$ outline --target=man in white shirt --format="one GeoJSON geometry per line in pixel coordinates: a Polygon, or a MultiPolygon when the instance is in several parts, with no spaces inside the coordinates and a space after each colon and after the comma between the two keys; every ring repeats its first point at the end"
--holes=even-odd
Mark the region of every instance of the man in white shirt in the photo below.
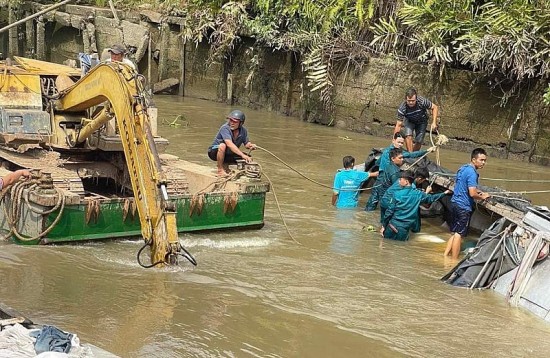
{"type": "Polygon", "coordinates": [[[129,66],[134,70],[136,70],[136,67],[134,63],[129,59],[125,57],[126,52],[127,52],[125,47],[121,45],[117,44],[116,44],[112,46],[111,47],[108,51],[110,54],[110,58],[105,61],[108,62],[120,62],[129,66]]]}

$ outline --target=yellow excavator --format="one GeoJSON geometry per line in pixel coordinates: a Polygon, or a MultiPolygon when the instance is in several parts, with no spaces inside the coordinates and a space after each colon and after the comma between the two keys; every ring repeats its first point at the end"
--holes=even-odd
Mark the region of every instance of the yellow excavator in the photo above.
{"type": "Polygon", "coordinates": [[[112,119],[111,110],[114,115],[124,151],[128,171],[141,224],[141,232],[145,241],[151,248],[151,259],[154,265],[161,263],[176,264],[181,247],[179,242],[176,221],[176,208],[168,199],[166,178],[162,170],[151,129],[144,90],[144,79],[129,66],[119,62],[99,64],[76,83],[68,88],[59,92],[59,96],[53,103],[55,112],[81,112],[109,101],[110,106],[105,107],[91,119],[82,119],[81,124],[67,134],[67,144],[74,147],[86,141],[100,128],[112,119]]]}
{"type": "MultiPolygon", "coordinates": [[[[0,155],[4,168],[35,168],[39,160],[18,154],[33,146],[40,152],[55,152],[62,156],[64,161],[54,172],[62,186],[69,181],[67,195],[82,188],[81,180],[84,176],[80,169],[89,171],[99,168],[99,163],[105,164],[99,170],[109,170],[114,173],[110,180],[130,182],[134,199],[132,204],[138,213],[141,231],[145,243],[138,253],[138,260],[142,266],[147,267],[178,264],[178,256],[183,256],[196,266],[196,260],[179,244],[176,220],[176,204],[169,200],[167,186],[168,180],[162,168],[155,142],[162,143],[163,139],[154,136],[152,125],[156,127],[156,117],[151,121],[147,94],[144,88],[144,77],[122,62],[100,63],[84,75],[68,67],[35,60],[15,57],[16,64],[3,63],[0,69],[0,155]],[[151,265],[145,265],[140,262],[140,255],[147,246],[151,249],[151,265]],[[101,134],[111,131],[110,142],[101,142],[104,147],[97,149],[101,134]],[[79,174],[73,184],[69,182],[75,178],[75,172],[79,174]]],[[[22,219],[19,223],[12,224],[12,231],[25,223],[22,219]]],[[[86,195],[84,190],[80,190],[80,199],[86,195]]],[[[39,222],[43,216],[38,215],[39,222]]]]}

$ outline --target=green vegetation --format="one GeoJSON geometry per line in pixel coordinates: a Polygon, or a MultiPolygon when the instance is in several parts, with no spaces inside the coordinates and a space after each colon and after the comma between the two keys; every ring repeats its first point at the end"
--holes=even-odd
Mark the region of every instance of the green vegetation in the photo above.
{"type": "MultiPolygon", "coordinates": [[[[238,0],[234,1],[218,0],[139,0],[121,1],[113,0],[117,9],[147,6],[163,12],[186,17],[188,25],[182,35],[189,42],[209,41],[211,45],[210,61],[219,61],[230,56],[243,35],[253,37],[259,45],[296,53],[305,72],[310,92],[318,91],[323,102],[330,108],[336,75],[347,73],[351,67],[361,66],[371,56],[388,56],[427,63],[443,74],[447,67],[464,68],[487,75],[488,81],[497,94],[501,94],[503,105],[525,85],[544,84],[550,72],[550,0],[329,0],[238,0]]],[[[109,6],[109,0],[94,0],[96,5],[109,6]]],[[[257,65],[257,59],[252,61],[250,80],[257,65]]],[[[550,86],[543,98],[550,104],[550,86]]]]}
{"type": "MultiPolygon", "coordinates": [[[[550,73],[550,1],[524,0],[450,0],[446,1],[428,0],[388,1],[374,0],[290,0],[228,1],[189,0],[183,8],[176,2],[171,4],[173,10],[180,11],[187,16],[190,24],[184,34],[188,41],[200,42],[207,38],[212,44],[212,61],[230,55],[241,35],[246,34],[256,39],[258,44],[298,53],[311,91],[318,91],[324,103],[330,107],[335,76],[346,71],[352,66],[360,66],[371,56],[388,56],[427,63],[438,69],[442,76],[446,67],[459,67],[486,74],[495,93],[501,93],[502,105],[525,84],[545,80],[550,73]]],[[[550,98],[550,90],[547,91],[546,99],[550,98]]]]}

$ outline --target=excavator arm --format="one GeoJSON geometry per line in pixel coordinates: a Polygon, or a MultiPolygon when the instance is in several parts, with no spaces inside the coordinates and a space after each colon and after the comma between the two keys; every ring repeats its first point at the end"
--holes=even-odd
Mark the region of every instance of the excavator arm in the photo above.
{"type": "MultiPolygon", "coordinates": [[[[156,264],[167,263],[176,265],[181,246],[178,242],[175,207],[168,199],[166,187],[166,178],[163,172],[153,139],[139,75],[128,66],[116,62],[98,65],[76,83],[60,93],[55,105],[56,111],[79,112],[108,101],[114,113],[119,131],[141,225],[142,236],[151,247],[151,263],[156,264]]],[[[84,141],[111,118],[101,114],[90,120],[83,121],[82,126],[73,140],[76,143],[84,141]]]]}

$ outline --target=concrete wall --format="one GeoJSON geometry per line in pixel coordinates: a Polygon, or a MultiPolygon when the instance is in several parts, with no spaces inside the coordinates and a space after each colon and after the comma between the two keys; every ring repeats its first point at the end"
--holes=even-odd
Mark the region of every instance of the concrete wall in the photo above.
{"type": "MultiPolygon", "coordinates": [[[[406,88],[413,85],[423,95],[440,106],[441,131],[451,139],[449,147],[467,152],[477,146],[486,147],[492,156],[549,164],[550,160],[550,118],[547,107],[541,104],[543,85],[533,87],[523,91],[503,108],[499,106],[499,99],[478,74],[462,70],[447,70],[443,79],[426,65],[373,58],[357,73],[352,69],[338,77],[335,82],[334,108],[329,114],[320,104],[316,93],[308,93],[297,54],[254,47],[253,39],[243,37],[231,55],[207,67],[210,50],[208,43],[186,44],[184,59],[182,55],[183,42],[180,34],[184,19],[163,16],[148,10],[117,13],[118,21],[109,9],[71,5],[44,16],[46,30],[43,41],[46,45],[44,59],[59,62],[67,58],[76,58],[78,52],[90,51],[91,42],[95,43],[99,52],[117,42],[135,48],[139,71],[147,76],[150,70],[152,84],[170,78],[180,80],[182,68],[185,68],[184,85],[185,95],[217,101],[223,101],[254,108],[260,108],[293,116],[312,122],[344,128],[354,131],[380,136],[389,136],[392,132],[396,116],[396,110],[403,99],[406,88]],[[149,58],[149,38],[153,58],[149,58]]],[[[27,13],[40,9],[42,5],[35,4],[27,13]]],[[[177,86],[170,89],[177,94],[177,86]]],[[[0,43],[7,41],[5,34],[0,43]]],[[[21,25],[18,31],[25,33],[21,25]]]]}

